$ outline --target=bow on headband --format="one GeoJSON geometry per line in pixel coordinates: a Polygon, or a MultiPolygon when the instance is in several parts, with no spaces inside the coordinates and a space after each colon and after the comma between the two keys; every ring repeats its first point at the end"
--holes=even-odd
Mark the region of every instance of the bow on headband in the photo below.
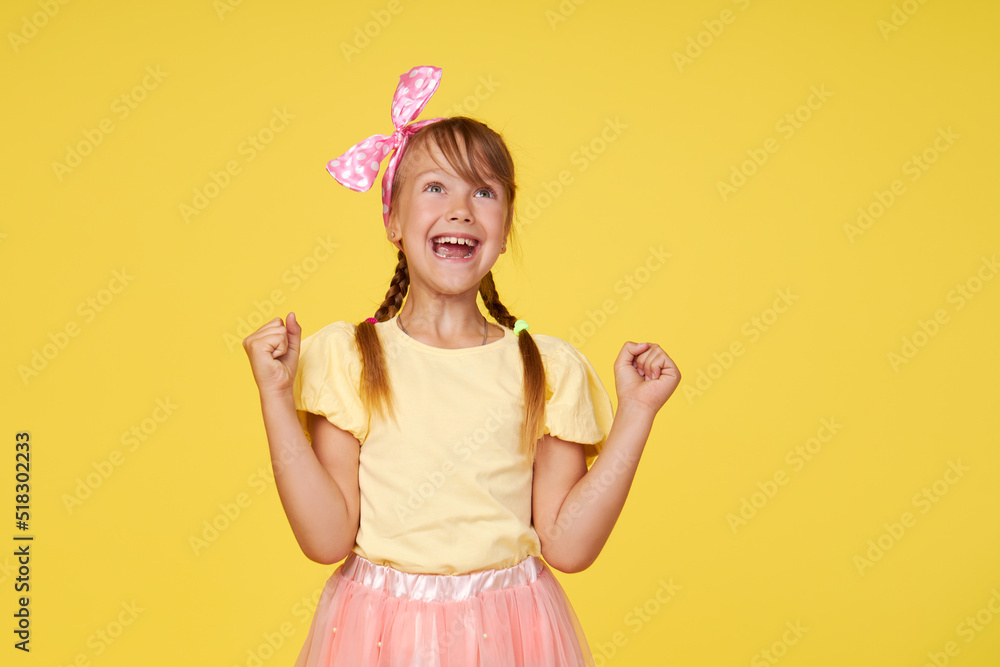
{"type": "Polygon", "coordinates": [[[392,120],[395,131],[390,135],[375,134],[356,144],[340,156],[328,162],[327,170],[339,183],[357,192],[366,192],[371,188],[378,173],[381,161],[392,151],[382,182],[383,224],[388,225],[392,180],[409,136],[420,127],[443,119],[437,118],[410,123],[422,110],[438,87],[442,72],[440,68],[429,66],[418,66],[401,75],[393,97],[391,112],[392,120]]]}

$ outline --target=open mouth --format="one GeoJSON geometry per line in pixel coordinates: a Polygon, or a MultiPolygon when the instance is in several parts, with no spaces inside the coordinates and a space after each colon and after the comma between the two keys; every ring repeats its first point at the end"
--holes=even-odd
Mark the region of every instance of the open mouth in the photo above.
{"type": "Polygon", "coordinates": [[[468,238],[460,237],[439,236],[435,237],[430,240],[432,250],[435,255],[442,259],[449,260],[465,260],[473,258],[476,255],[481,244],[477,240],[468,238]]]}

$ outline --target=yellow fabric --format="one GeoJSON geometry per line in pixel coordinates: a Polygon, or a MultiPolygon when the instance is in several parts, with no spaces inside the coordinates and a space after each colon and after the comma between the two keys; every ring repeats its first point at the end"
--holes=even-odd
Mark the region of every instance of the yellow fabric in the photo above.
{"type": "MultiPolygon", "coordinates": [[[[307,412],[323,415],[333,424],[351,433],[361,442],[359,480],[361,495],[360,526],[354,550],[369,560],[407,572],[453,574],[514,566],[529,555],[540,556],[540,543],[531,522],[532,463],[520,449],[519,435],[524,407],[522,382],[523,368],[515,334],[505,327],[505,337],[486,345],[460,349],[444,349],[426,345],[402,332],[394,318],[375,325],[382,342],[399,423],[365,413],[359,394],[361,362],[354,340],[354,323],[334,322],[303,339],[294,387],[295,407],[305,433],[307,412]]],[[[597,373],[586,357],[569,343],[553,336],[533,334],[546,370],[546,403],[544,433],[584,445],[588,468],[605,443],[613,418],[612,404],[597,373]]]]}

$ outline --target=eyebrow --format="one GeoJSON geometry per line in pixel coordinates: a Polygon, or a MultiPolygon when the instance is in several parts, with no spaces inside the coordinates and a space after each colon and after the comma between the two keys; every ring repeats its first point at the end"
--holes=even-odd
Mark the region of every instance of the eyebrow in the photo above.
{"type": "MultiPolygon", "coordinates": [[[[458,174],[451,174],[439,168],[426,170],[415,175],[415,180],[418,180],[426,176],[434,174],[442,175],[460,180],[464,180],[458,174]]],[[[500,183],[495,179],[486,177],[485,182],[490,183],[495,182],[500,183]]]]}
{"type": "Polygon", "coordinates": [[[448,173],[440,169],[429,169],[431,170],[426,170],[416,175],[415,178],[419,178],[418,179],[431,174],[438,174],[449,175],[448,173]]]}

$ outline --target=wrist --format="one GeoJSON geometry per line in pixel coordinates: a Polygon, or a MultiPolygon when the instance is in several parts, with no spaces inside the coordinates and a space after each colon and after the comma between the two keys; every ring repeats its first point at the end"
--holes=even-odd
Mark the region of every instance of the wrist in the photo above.
{"type": "Polygon", "coordinates": [[[294,396],[291,388],[259,390],[260,400],[262,405],[282,405],[289,404],[294,406],[294,396]]]}
{"type": "Polygon", "coordinates": [[[625,400],[619,402],[618,409],[615,416],[620,416],[629,420],[647,421],[651,424],[654,419],[657,411],[645,404],[634,400],[625,400]]]}

